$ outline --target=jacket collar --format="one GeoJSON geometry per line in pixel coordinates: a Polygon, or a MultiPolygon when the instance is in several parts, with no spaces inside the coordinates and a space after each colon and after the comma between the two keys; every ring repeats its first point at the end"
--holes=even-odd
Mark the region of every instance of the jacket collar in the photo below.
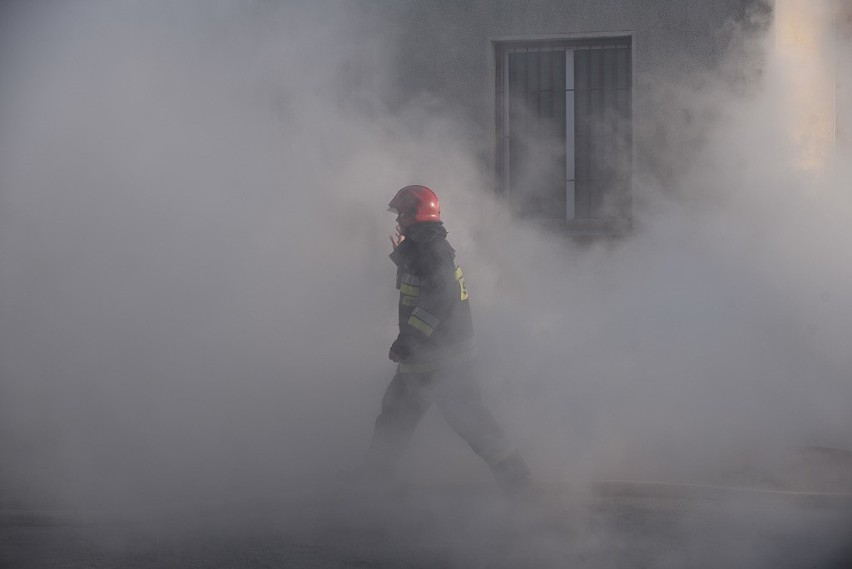
{"type": "Polygon", "coordinates": [[[441,222],[421,222],[407,228],[404,234],[405,238],[401,244],[389,255],[390,259],[399,267],[403,257],[412,253],[411,248],[417,244],[432,242],[445,239],[448,233],[441,222]]]}
{"type": "Polygon", "coordinates": [[[434,241],[438,239],[445,239],[448,233],[441,222],[421,222],[408,227],[405,232],[406,239],[410,239],[416,243],[425,243],[434,241]]]}

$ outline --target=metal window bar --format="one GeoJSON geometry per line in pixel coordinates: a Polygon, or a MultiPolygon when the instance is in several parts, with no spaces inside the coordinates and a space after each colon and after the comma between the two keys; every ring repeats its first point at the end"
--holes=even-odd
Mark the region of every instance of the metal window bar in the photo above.
{"type": "Polygon", "coordinates": [[[576,190],[575,163],[575,103],[574,50],[566,47],[565,62],[565,138],[566,142],[565,146],[566,178],[565,186],[566,202],[565,212],[566,220],[573,220],[575,216],[575,194],[576,190]]]}

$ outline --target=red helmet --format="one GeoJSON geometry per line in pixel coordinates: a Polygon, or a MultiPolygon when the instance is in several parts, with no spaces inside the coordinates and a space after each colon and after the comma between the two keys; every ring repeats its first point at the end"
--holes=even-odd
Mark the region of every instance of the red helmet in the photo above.
{"type": "Polygon", "coordinates": [[[409,185],[399,190],[389,204],[388,210],[397,214],[400,227],[404,229],[416,223],[431,221],[441,221],[439,200],[437,196],[430,188],[420,185],[409,185]]]}

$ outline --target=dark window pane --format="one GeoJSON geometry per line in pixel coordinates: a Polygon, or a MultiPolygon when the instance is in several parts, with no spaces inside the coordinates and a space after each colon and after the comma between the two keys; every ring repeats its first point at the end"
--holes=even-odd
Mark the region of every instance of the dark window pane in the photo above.
{"type": "MultiPolygon", "coordinates": [[[[592,90],[590,100],[590,114],[589,118],[591,128],[590,153],[589,192],[590,196],[589,213],[590,218],[598,218],[601,200],[600,189],[601,167],[605,160],[603,108],[603,90],[592,90]]],[[[596,60],[593,54],[592,61],[596,60]]]]}
{"type": "Polygon", "coordinates": [[[617,116],[619,128],[619,132],[623,134],[629,131],[629,127],[630,109],[629,105],[630,101],[629,96],[629,92],[625,90],[618,90],[616,99],[617,101],[616,108],[617,106],[617,116]]]}
{"type": "Polygon", "coordinates": [[[564,50],[550,52],[551,72],[553,91],[552,131],[553,135],[562,139],[564,144],[565,132],[565,61],[566,55],[564,50]]]}
{"type": "Polygon", "coordinates": [[[524,82],[524,77],[526,66],[526,59],[524,53],[510,53],[508,56],[508,62],[509,68],[508,72],[509,78],[509,91],[511,96],[510,101],[517,98],[523,90],[524,82]]]}
{"type": "Polygon", "coordinates": [[[563,91],[565,88],[565,60],[566,56],[565,51],[560,51],[556,52],[551,52],[554,54],[551,60],[551,68],[553,91],[563,91]]]}
{"type": "Polygon", "coordinates": [[[576,50],[574,55],[575,59],[575,89],[580,90],[586,90],[590,88],[589,76],[590,76],[589,68],[590,50],[576,50]]]}
{"type": "Polygon", "coordinates": [[[526,81],[525,90],[528,93],[534,93],[538,91],[538,80],[539,70],[538,72],[540,61],[539,52],[528,52],[525,54],[527,63],[525,81],[526,81]]]}
{"type": "Polygon", "coordinates": [[[509,93],[508,97],[509,113],[509,123],[508,127],[510,136],[514,136],[514,132],[524,130],[526,122],[524,109],[525,103],[524,83],[526,68],[526,53],[510,53],[508,57],[509,61],[509,93]]]}
{"type": "Polygon", "coordinates": [[[552,115],[553,107],[552,103],[553,96],[552,92],[543,91],[539,93],[537,98],[538,102],[538,127],[539,131],[542,136],[550,136],[552,129],[552,115]]]}
{"type": "MultiPolygon", "coordinates": [[[[576,180],[575,189],[575,217],[580,218],[588,217],[589,207],[590,139],[591,141],[590,106],[591,91],[587,90],[576,91],[575,98],[575,176],[576,180]]],[[[577,65],[575,73],[579,73],[581,68],[577,65]]]]}
{"type": "Polygon", "coordinates": [[[554,93],[553,115],[554,135],[563,139],[565,138],[566,118],[565,114],[566,110],[566,98],[565,91],[558,91],[554,93]]]}
{"type": "Polygon", "coordinates": [[[592,49],[590,52],[590,89],[600,89],[602,86],[602,49],[592,49]]]}
{"type": "Polygon", "coordinates": [[[540,52],[539,81],[539,89],[542,91],[550,91],[553,89],[551,73],[552,71],[552,65],[551,60],[555,52],[548,51],[540,52]]]}
{"type": "Polygon", "coordinates": [[[608,91],[613,91],[616,87],[616,49],[603,49],[603,88],[608,91]]]}
{"type": "Polygon", "coordinates": [[[617,84],[617,89],[630,89],[629,49],[620,47],[616,50],[617,84]]]}

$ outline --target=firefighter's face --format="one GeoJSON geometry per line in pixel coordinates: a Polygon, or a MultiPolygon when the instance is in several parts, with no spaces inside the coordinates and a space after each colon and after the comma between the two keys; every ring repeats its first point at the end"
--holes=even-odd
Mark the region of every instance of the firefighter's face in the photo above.
{"type": "Polygon", "coordinates": [[[402,225],[403,216],[404,216],[403,212],[394,208],[388,208],[388,210],[396,215],[396,219],[395,220],[397,225],[397,229],[400,229],[402,225]]]}

